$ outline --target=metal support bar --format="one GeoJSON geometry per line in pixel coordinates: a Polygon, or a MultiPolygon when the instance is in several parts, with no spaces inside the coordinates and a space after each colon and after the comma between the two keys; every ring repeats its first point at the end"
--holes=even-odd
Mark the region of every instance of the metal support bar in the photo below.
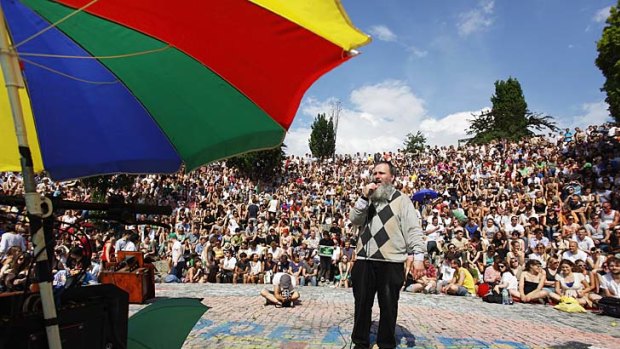
{"type": "Polygon", "coordinates": [[[6,90],[9,98],[19,149],[24,185],[26,205],[30,221],[30,228],[37,258],[37,270],[43,272],[39,285],[49,349],[62,349],[55,305],[53,296],[51,278],[51,271],[44,272],[49,269],[48,255],[46,250],[44,234],[42,226],[41,196],[36,192],[36,187],[34,170],[18,89],[24,86],[20,72],[17,53],[10,44],[7,26],[2,8],[0,6],[0,64],[6,83],[6,90]]]}

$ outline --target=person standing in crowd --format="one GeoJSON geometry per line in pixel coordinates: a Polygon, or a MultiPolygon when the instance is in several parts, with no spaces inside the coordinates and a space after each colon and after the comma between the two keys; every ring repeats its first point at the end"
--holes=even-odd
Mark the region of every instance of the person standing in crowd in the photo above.
{"type": "MultiPolygon", "coordinates": [[[[332,256],[333,255],[319,252],[320,264],[319,270],[320,282],[329,282],[333,276],[331,270],[332,272],[332,256]]],[[[319,242],[319,247],[334,247],[334,243],[330,236],[329,231],[323,231],[323,238],[319,242]]]]}
{"type": "Polygon", "coordinates": [[[127,240],[125,244],[122,249],[122,251],[126,251],[133,252],[138,251],[137,245],[138,235],[134,233],[131,233],[127,238],[127,240]]]}
{"type": "Polygon", "coordinates": [[[116,262],[115,253],[115,247],[116,239],[114,235],[111,233],[105,237],[104,241],[104,245],[103,245],[101,258],[102,262],[102,266],[105,268],[108,263],[116,262]]]}
{"type": "Polygon", "coordinates": [[[432,260],[435,260],[435,256],[439,254],[442,249],[443,236],[445,233],[445,228],[439,224],[438,216],[432,216],[431,221],[426,227],[425,232],[426,236],[427,250],[432,260]]]}
{"type": "Polygon", "coordinates": [[[121,235],[121,238],[117,239],[114,246],[114,250],[117,254],[120,251],[124,251],[125,246],[127,243],[128,239],[132,232],[129,230],[124,230],[121,235]]]}
{"type": "Polygon", "coordinates": [[[171,235],[171,240],[169,256],[169,267],[170,271],[167,277],[167,282],[181,282],[186,264],[184,257],[184,250],[183,246],[180,241],[178,241],[176,234],[171,235]]]}
{"type": "Polygon", "coordinates": [[[393,183],[397,173],[392,163],[382,161],[375,164],[372,174],[374,181],[364,186],[362,194],[350,211],[350,221],[362,228],[357,244],[356,252],[357,258],[351,273],[355,303],[354,325],[351,337],[356,348],[370,348],[370,331],[374,299],[377,294],[380,306],[380,317],[377,338],[377,346],[387,348],[396,348],[395,330],[398,308],[399,294],[413,263],[414,279],[422,276],[425,272],[423,261],[426,248],[423,239],[420,215],[407,196],[395,189],[393,183]]]}
{"type": "Polygon", "coordinates": [[[2,236],[0,240],[0,258],[4,257],[7,253],[11,247],[16,247],[20,249],[20,251],[25,252],[26,250],[26,244],[25,240],[22,235],[15,231],[15,226],[10,226],[7,230],[2,236]]]}

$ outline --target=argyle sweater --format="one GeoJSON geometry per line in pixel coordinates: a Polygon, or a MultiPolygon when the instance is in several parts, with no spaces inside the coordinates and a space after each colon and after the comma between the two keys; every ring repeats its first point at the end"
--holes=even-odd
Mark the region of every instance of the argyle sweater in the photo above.
{"type": "Polygon", "coordinates": [[[394,190],[388,202],[370,203],[360,197],[350,212],[350,219],[352,223],[361,227],[361,232],[358,238],[356,249],[356,259],[392,262],[404,262],[409,254],[426,252],[426,245],[423,240],[423,234],[419,212],[415,209],[410,199],[399,191],[394,190]]]}

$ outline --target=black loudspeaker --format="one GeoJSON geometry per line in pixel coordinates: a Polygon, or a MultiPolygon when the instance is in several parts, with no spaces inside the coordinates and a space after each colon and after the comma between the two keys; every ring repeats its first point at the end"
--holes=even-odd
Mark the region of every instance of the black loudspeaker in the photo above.
{"type": "MultiPolygon", "coordinates": [[[[56,304],[62,348],[87,348],[91,349],[100,348],[110,349],[127,347],[128,299],[128,293],[113,285],[106,284],[71,288],[64,291],[56,304]]],[[[0,294],[0,349],[16,348],[41,349],[48,348],[45,328],[40,303],[40,299],[37,294],[20,294],[4,295],[0,294]]]]}

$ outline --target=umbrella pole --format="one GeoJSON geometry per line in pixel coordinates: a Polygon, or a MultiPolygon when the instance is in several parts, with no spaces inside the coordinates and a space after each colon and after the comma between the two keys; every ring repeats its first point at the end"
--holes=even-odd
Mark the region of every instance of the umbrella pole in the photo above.
{"type": "Polygon", "coordinates": [[[47,248],[46,250],[42,221],[43,212],[41,206],[42,201],[40,196],[36,191],[36,187],[33,163],[29,146],[19,95],[19,88],[24,88],[16,52],[14,48],[9,45],[7,26],[2,8],[0,6],[0,63],[4,76],[18,142],[24,185],[26,205],[30,222],[30,227],[37,267],[37,273],[39,280],[39,287],[49,349],[62,349],[55,304],[52,289],[52,275],[49,266],[47,248]]]}

